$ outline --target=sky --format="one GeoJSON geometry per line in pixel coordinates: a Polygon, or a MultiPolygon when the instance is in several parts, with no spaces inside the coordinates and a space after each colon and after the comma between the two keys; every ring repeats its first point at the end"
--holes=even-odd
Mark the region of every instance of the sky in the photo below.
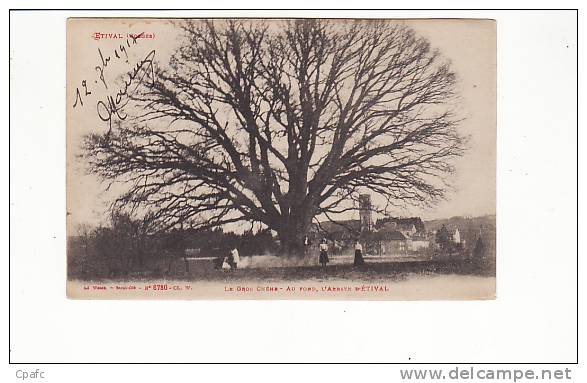
{"type": "MultiPolygon", "coordinates": [[[[178,33],[170,21],[162,19],[139,20],[131,19],[69,19],[67,33],[67,231],[72,234],[79,223],[95,225],[105,222],[108,203],[116,196],[117,187],[107,192],[96,176],[87,174],[80,158],[82,137],[92,132],[104,132],[109,126],[98,117],[96,103],[115,90],[114,80],[132,69],[134,65],[152,50],[156,50],[155,59],[166,63],[178,43],[178,33]],[[121,53],[120,44],[125,45],[127,33],[139,34],[144,32],[153,38],[138,39],[136,44],[126,45],[125,52],[121,53]],[[102,60],[107,57],[112,58],[105,67],[102,60]],[[103,83],[110,84],[110,88],[106,90],[103,83]],[[96,66],[101,66],[104,71],[96,70],[96,66]],[[115,50],[121,58],[116,57],[115,50]]],[[[452,69],[458,76],[457,89],[460,95],[460,112],[465,119],[459,128],[461,133],[470,137],[467,150],[463,157],[454,161],[456,173],[448,179],[452,186],[445,200],[430,208],[397,209],[396,216],[419,216],[425,219],[447,218],[454,216],[476,216],[495,213],[496,123],[496,24],[490,20],[403,20],[419,34],[429,40],[432,47],[439,50],[445,59],[450,60],[452,69]]],[[[349,218],[357,218],[359,213],[349,213],[349,218]]]]}

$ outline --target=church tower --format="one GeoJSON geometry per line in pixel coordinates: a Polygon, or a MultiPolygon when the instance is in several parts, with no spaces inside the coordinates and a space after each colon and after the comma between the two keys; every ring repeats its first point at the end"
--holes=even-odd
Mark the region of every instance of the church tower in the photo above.
{"type": "Polygon", "coordinates": [[[359,197],[359,207],[360,229],[361,232],[370,232],[372,229],[372,211],[371,198],[370,194],[360,194],[359,197]]]}

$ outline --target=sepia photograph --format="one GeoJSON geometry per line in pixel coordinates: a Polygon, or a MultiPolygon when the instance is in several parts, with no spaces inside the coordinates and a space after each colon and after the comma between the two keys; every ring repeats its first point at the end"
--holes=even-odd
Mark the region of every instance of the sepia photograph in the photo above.
{"type": "Polygon", "coordinates": [[[7,111],[9,191],[7,243],[8,372],[16,380],[89,381],[177,381],[186,380],[296,383],[308,379],[344,382],[434,380],[581,380],[579,316],[583,313],[579,192],[582,182],[579,130],[583,31],[579,9],[509,9],[411,8],[398,2],[397,8],[334,9],[250,7],[194,9],[173,0],[163,8],[128,8],[120,2],[107,9],[9,9],[7,111]]]}
{"type": "Polygon", "coordinates": [[[488,19],[255,19],[71,18],[67,20],[66,75],[67,161],[66,165],[67,297],[74,299],[229,299],[364,300],[487,300],[496,298],[496,21],[488,19]]]}

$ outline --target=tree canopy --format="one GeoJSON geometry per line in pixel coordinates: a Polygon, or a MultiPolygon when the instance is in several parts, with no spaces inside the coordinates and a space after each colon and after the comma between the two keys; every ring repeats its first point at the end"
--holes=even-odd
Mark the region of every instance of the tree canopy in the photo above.
{"type": "Polygon", "coordinates": [[[384,20],[340,21],[303,19],[268,22],[249,20],[181,21],[183,40],[169,63],[158,63],[152,80],[144,81],[127,95],[133,114],[106,133],[89,135],[85,142],[85,154],[90,170],[108,181],[126,181],[129,188],[116,202],[130,209],[141,208],[152,211],[154,217],[167,227],[182,224],[204,230],[233,222],[258,222],[277,232],[284,245],[291,249],[300,246],[313,218],[319,216],[330,218],[355,208],[359,193],[368,192],[383,196],[386,202],[380,210],[400,204],[431,204],[444,196],[447,174],[453,172],[452,160],[463,153],[465,141],[457,130],[459,119],[454,110],[456,77],[449,64],[429,43],[404,24],[384,20]]]}

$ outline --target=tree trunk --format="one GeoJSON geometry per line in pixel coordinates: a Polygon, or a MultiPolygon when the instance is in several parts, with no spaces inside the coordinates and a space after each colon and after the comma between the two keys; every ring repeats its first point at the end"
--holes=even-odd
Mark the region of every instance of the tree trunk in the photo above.
{"type": "Polygon", "coordinates": [[[304,235],[300,235],[295,231],[287,231],[279,234],[281,245],[283,255],[288,256],[303,256],[304,253],[303,244],[304,235]]]}
{"type": "Polygon", "coordinates": [[[304,241],[310,229],[312,217],[311,213],[308,212],[308,209],[299,208],[299,209],[294,210],[295,214],[290,214],[282,225],[278,233],[283,254],[287,256],[304,256],[304,241]]]}

